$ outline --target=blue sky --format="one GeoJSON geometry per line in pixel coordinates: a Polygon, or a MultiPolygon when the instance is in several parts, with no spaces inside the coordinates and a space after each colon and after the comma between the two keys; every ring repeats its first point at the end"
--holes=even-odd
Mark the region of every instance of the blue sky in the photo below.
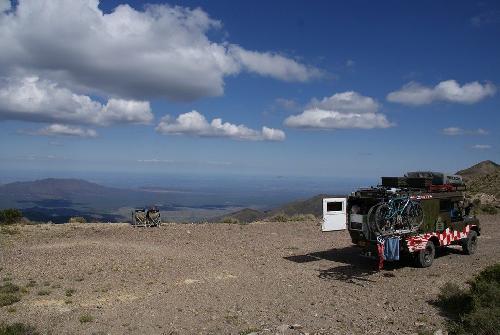
{"type": "Polygon", "coordinates": [[[15,3],[0,0],[0,48],[7,51],[0,55],[0,170],[6,173],[25,171],[73,171],[156,173],[229,174],[364,177],[400,174],[408,170],[425,169],[455,171],[485,159],[499,160],[500,50],[500,7],[497,1],[343,2],[321,1],[151,1],[147,3],[136,1],[105,1],[97,7],[90,1],[75,1],[70,5],[57,1],[21,1],[15,3]]]}

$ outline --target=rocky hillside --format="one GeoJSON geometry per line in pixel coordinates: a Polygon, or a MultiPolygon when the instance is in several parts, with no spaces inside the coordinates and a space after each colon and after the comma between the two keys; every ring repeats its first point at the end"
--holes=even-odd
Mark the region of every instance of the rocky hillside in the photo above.
{"type": "Polygon", "coordinates": [[[478,193],[484,193],[496,196],[498,198],[500,198],[500,165],[488,160],[479,163],[469,168],[456,172],[463,177],[467,185],[469,192],[473,194],[478,193]]]}
{"type": "Polygon", "coordinates": [[[469,195],[483,211],[493,213],[497,212],[500,207],[500,165],[492,161],[488,160],[479,163],[469,168],[456,172],[463,177],[466,183],[469,195]]]}
{"type": "Polygon", "coordinates": [[[480,176],[490,175],[500,171],[500,165],[490,160],[486,160],[472,166],[466,169],[458,171],[457,174],[461,175],[464,179],[468,179],[480,176]]]}

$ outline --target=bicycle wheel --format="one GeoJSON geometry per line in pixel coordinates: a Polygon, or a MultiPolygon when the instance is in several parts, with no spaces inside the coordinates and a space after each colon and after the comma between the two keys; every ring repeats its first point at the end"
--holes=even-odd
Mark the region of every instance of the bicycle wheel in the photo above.
{"type": "Polygon", "coordinates": [[[377,233],[378,231],[378,230],[375,223],[375,213],[377,209],[382,203],[378,203],[370,208],[367,214],[367,221],[369,229],[372,233],[377,233]]]}
{"type": "Polygon", "coordinates": [[[393,231],[394,230],[392,221],[390,217],[390,207],[387,203],[383,203],[379,205],[375,211],[374,220],[374,224],[376,229],[378,233],[384,235],[393,231]]]}
{"type": "Polygon", "coordinates": [[[408,227],[408,229],[415,230],[416,230],[421,226],[423,222],[424,214],[421,204],[417,202],[411,202],[407,207],[404,214],[405,220],[408,227]]]}

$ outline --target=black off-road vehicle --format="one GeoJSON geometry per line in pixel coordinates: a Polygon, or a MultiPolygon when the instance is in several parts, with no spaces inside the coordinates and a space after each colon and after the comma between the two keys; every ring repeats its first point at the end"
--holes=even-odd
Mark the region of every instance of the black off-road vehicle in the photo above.
{"type": "Polygon", "coordinates": [[[473,254],[477,246],[477,239],[480,234],[480,226],[479,221],[473,214],[472,205],[464,196],[465,186],[460,176],[431,172],[410,172],[404,177],[382,177],[382,184],[375,187],[359,189],[351,194],[347,200],[347,227],[353,243],[361,247],[365,256],[379,256],[381,268],[384,260],[398,260],[400,254],[412,257],[418,266],[425,267],[432,265],[437,248],[452,245],[461,245],[465,254],[473,254]],[[389,255],[395,251],[397,257],[386,257],[389,250],[389,255]]]}

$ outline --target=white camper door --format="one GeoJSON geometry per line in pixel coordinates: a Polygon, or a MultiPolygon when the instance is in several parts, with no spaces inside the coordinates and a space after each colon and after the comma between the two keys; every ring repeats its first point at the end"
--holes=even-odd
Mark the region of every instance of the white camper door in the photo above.
{"type": "Polygon", "coordinates": [[[323,216],[322,231],[331,231],[342,230],[346,229],[347,219],[347,213],[346,209],[347,199],[345,198],[324,198],[323,201],[323,216]]]}

